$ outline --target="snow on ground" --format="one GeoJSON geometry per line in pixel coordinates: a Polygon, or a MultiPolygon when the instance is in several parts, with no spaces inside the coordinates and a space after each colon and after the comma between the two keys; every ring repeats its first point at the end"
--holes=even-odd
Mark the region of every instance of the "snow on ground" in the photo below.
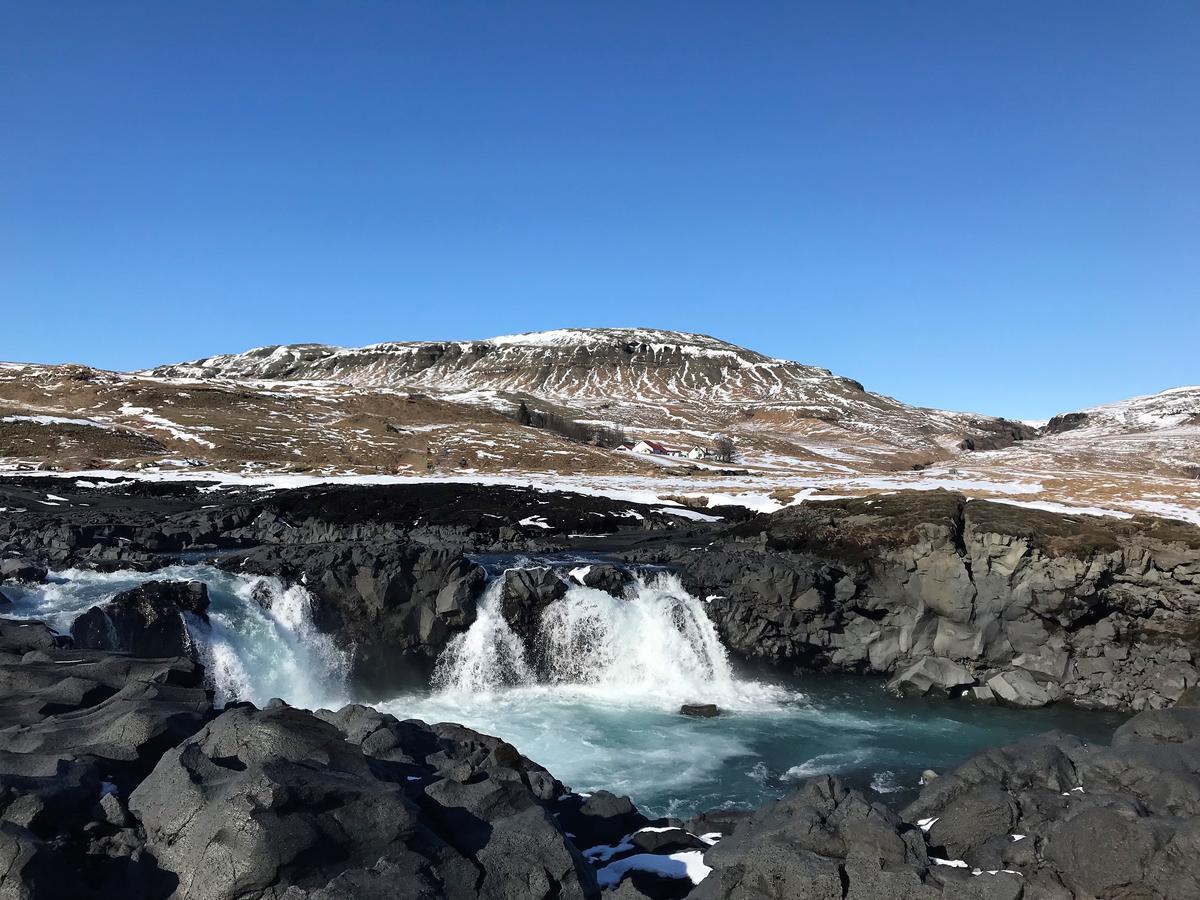
{"type": "Polygon", "coordinates": [[[515,474],[491,475],[466,469],[454,474],[360,474],[350,471],[296,474],[259,472],[249,469],[239,472],[213,472],[199,467],[173,466],[166,460],[160,466],[137,470],[91,470],[71,473],[28,470],[15,465],[0,465],[0,471],[29,476],[153,480],[209,481],[221,486],[254,487],[264,490],[308,487],[320,484],[385,484],[448,483],[499,485],[543,491],[561,491],[656,507],[666,512],[700,522],[714,519],[703,508],[716,511],[722,506],[737,505],[768,514],[789,505],[848,498],[870,493],[943,489],[961,492],[973,497],[1066,514],[1129,517],[1135,514],[1152,514],[1200,524],[1200,493],[1193,505],[1187,505],[1191,495],[1162,493],[1105,496],[1100,502],[1086,495],[1071,497],[1060,487],[1047,494],[1042,482],[1027,473],[1014,480],[967,476],[958,472],[930,470],[882,475],[791,475],[769,478],[753,475],[740,476],[694,473],[683,483],[646,474],[604,475],[515,474]]]}
{"type": "Polygon", "coordinates": [[[111,425],[85,418],[72,418],[49,415],[8,415],[0,418],[0,422],[27,422],[42,425],[53,425],[58,424],[77,425],[101,428],[111,428],[111,425]]]}
{"type": "Polygon", "coordinates": [[[1074,515],[1106,516],[1127,519],[1132,518],[1134,514],[1114,509],[1088,506],[1077,506],[1054,502],[1034,500],[1016,500],[1009,498],[992,498],[993,502],[1063,514],[1074,515]]]}
{"type": "MultiPolygon", "coordinates": [[[[147,427],[166,431],[177,439],[193,442],[211,449],[216,448],[215,444],[187,430],[182,426],[164,417],[154,414],[152,410],[146,407],[139,407],[126,402],[121,407],[119,411],[122,415],[139,417],[145,422],[147,427]]],[[[196,426],[197,430],[204,431],[211,431],[216,430],[209,426],[196,426]]]]}

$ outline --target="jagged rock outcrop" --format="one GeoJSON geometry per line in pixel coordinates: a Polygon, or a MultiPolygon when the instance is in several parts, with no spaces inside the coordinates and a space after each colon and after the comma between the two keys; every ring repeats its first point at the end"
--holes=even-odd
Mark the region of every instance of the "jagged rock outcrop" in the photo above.
{"type": "Polygon", "coordinates": [[[974,870],[1019,870],[1027,897],[1097,897],[1200,898],[1200,709],[1145,711],[1118,729],[1110,747],[1089,746],[1059,732],[1031,738],[1006,747],[984,751],[928,784],[904,813],[907,820],[923,822],[930,847],[974,870]]]}
{"type": "Polygon", "coordinates": [[[177,582],[151,581],[136,588],[119,593],[103,605],[91,608],[72,622],[71,633],[74,646],[83,649],[125,651],[141,657],[196,656],[184,615],[191,614],[206,622],[209,603],[207,586],[201,582],[177,582]]]}
{"type": "Polygon", "coordinates": [[[1072,900],[1076,898],[1183,900],[1200,896],[1200,712],[1194,708],[1144,712],[1119,728],[1110,747],[1090,746],[1058,732],[983,751],[925,786],[917,800],[898,814],[859,795],[828,776],[812,780],[793,795],[754,813],[703,856],[713,871],[690,896],[702,900],[762,900],[934,898],[1004,898],[1008,900],[1072,900]]]}
{"type": "Polygon", "coordinates": [[[393,896],[440,897],[582,898],[597,895],[593,872],[548,812],[518,778],[497,778],[477,767],[469,779],[430,778],[423,768],[375,765],[361,747],[347,741],[336,726],[306,712],[280,705],[267,710],[237,709],[224,713],[192,739],[168,753],[130,797],[130,811],[144,824],[148,850],[180,878],[178,898],[273,898],[294,887],[296,897],[335,890],[338,883],[372,878],[371,872],[386,869],[393,896]]]}
{"type": "Polygon", "coordinates": [[[1067,700],[1098,708],[1163,708],[1200,680],[1200,528],[1159,519],[1120,520],[1055,514],[932,491],[806,504],[733,527],[699,553],[677,547],[644,552],[634,558],[682,563],[685,583],[696,596],[715,596],[708,609],[729,648],[742,655],[813,667],[899,676],[895,690],[912,693],[955,693],[977,684],[976,697],[1027,706],[1067,700]]]}

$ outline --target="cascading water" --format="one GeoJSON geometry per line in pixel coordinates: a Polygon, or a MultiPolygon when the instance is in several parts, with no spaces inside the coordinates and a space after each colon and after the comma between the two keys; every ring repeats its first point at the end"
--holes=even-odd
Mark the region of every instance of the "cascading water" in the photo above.
{"type": "Polygon", "coordinates": [[[699,600],[686,593],[677,576],[661,574],[650,580],[638,579],[628,601],[589,587],[571,587],[563,598],[545,609],[538,641],[553,683],[591,685],[600,690],[655,699],[669,706],[696,699],[736,702],[735,684],[726,653],[699,600]]]}
{"type": "Polygon", "coordinates": [[[638,703],[677,709],[682,702],[701,700],[736,707],[782,698],[782,692],[735,680],[724,648],[700,601],[686,592],[677,576],[661,573],[649,578],[638,577],[627,599],[617,598],[603,591],[575,584],[543,611],[536,639],[537,664],[526,658],[526,648],[502,616],[500,597],[503,579],[491,580],[478,606],[477,619],[469,630],[451,641],[437,662],[433,686],[443,694],[474,694],[535,685],[541,671],[543,684],[565,691],[590,694],[595,700],[607,697],[623,704],[638,703]]]}
{"type": "MultiPolygon", "coordinates": [[[[893,700],[867,679],[805,679],[805,696],[791,683],[774,684],[736,677],[701,601],[684,591],[677,577],[658,575],[636,581],[625,600],[576,584],[543,611],[531,657],[501,611],[501,579],[492,580],[479,602],[475,624],[452,641],[438,661],[434,691],[414,691],[376,704],[399,717],[458,722],[507,739],[577,789],[629,793],[648,814],[685,816],[702,807],[756,805],[787,790],[797,779],[824,772],[861,777],[861,785],[894,792],[915,785],[916,773],[961,759],[977,748],[1061,725],[1078,734],[1107,736],[1114,724],[1094,715],[1073,720],[1069,711],[986,709],[975,705],[893,700]],[[715,702],[725,712],[717,719],[698,720],[679,715],[680,703],[715,702]]],[[[46,585],[3,587],[14,603],[3,615],[44,619],[61,632],[90,607],[149,580],[202,580],[210,587],[209,623],[187,622],[219,704],[235,698],[261,704],[277,696],[298,707],[337,707],[347,702],[346,658],[312,623],[312,598],[304,587],[197,565],[171,567],[151,573],[72,570],[56,573],[46,585]]]]}
{"type": "Polygon", "coordinates": [[[284,586],[278,579],[231,574],[209,566],[172,566],[152,573],[125,571],[106,573],[76,569],[55,573],[47,584],[6,588],[15,603],[10,615],[42,619],[60,632],[67,633],[73,620],[92,606],[104,603],[116,594],[152,580],[201,580],[209,586],[208,624],[188,614],[187,624],[218,706],[230,700],[247,700],[261,705],[273,697],[285,698],[290,704],[312,708],[343,705],[346,701],[347,659],[329,637],[318,632],[312,624],[312,597],[301,585],[284,586]]]}
{"type": "Polygon", "coordinates": [[[477,605],[476,619],[468,631],[454,637],[437,661],[433,677],[433,685],[441,690],[459,693],[473,693],[498,689],[502,687],[531,684],[535,679],[526,659],[524,647],[503,616],[500,600],[503,581],[495,578],[487,586],[477,605]]]}

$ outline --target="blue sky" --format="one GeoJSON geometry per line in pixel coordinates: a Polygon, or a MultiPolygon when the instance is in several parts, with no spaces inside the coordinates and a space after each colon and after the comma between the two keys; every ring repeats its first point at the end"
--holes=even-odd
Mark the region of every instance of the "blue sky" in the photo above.
{"type": "Polygon", "coordinates": [[[638,325],[704,332],[768,353],[828,367],[909,402],[1031,418],[1200,380],[1200,6],[1190,2],[910,3],[509,2],[2,3],[0,10],[0,358],[131,368],[279,342],[465,338],[565,326],[638,325]]]}

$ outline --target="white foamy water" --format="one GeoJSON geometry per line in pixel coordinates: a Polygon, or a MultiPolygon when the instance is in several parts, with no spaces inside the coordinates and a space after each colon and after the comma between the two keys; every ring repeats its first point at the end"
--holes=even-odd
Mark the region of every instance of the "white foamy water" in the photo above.
{"type": "Polygon", "coordinates": [[[68,634],[73,620],[94,605],[102,604],[118,593],[150,581],[203,581],[209,586],[210,602],[208,625],[188,614],[188,628],[219,706],[230,700],[248,700],[260,705],[273,697],[285,698],[291,704],[304,707],[339,706],[347,702],[347,659],[330,638],[318,632],[312,623],[312,596],[300,585],[286,586],[277,579],[228,573],[206,565],[168,567],[152,573],[125,571],[103,573],[75,568],[54,573],[46,585],[5,586],[15,605],[8,615],[44,620],[58,631],[68,634]]]}
{"type": "Polygon", "coordinates": [[[648,579],[638,578],[626,599],[595,589],[573,584],[564,597],[548,605],[542,614],[535,643],[536,660],[528,659],[526,649],[503,617],[499,604],[503,578],[491,581],[480,602],[477,620],[468,631],[452,640],[438,660],[434,678],[435,690],[448,702],[509,689],[534,686],[539,680],[562,696],[586,697],[590,700],[677,710],[685,702],[706,702],[739,709],[762,709],[794,698],[788,692],[755,682],[735,679],[725,650],[700,601],[688,593],[675,575],[660,574],[648,579]]]}

